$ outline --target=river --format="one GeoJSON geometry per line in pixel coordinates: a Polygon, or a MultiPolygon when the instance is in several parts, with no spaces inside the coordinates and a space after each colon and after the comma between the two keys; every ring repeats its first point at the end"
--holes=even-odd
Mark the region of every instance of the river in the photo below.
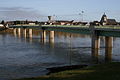
{"type": "MultiPolygon", "coordinates": [[[[98,63],[102,63],[106,62],[105,55],[105,50],[104,43],[105,45],[104,39],[105,38],[101,37],[101,48],[97,57],[97,61],[96,59],[95,61],[91,55],[91,40],[90,36],[77,34],[73,34],[60,32],[55,32],[55,39],[54,43],[49,42],[48,34],[47,37],[46,42],[42,42],[40,38],[40,33],[38,30],[38,32],[34,34],[32,39],[28,38],[24,38],[22,35],[21,37],[15,36],[11,33],[5,32],[0,33],[0,80],[17,78],[32,77],[40,76],[44,75],[49,72],[46,69],[46,68],[58,66],[72,65],[87,64],[89,65],[98,63]]],[[[113,47],[112,52],[110,56],[109,61],[120,61],[120,38],[114,38],[113,47]]]]}

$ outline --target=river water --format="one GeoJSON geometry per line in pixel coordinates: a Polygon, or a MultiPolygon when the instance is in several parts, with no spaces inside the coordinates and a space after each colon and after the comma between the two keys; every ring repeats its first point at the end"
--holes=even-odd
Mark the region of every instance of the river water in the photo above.
{"type": "MultiPolygon", "coordinates": [[[[7,32],[0,33],[0,80],[5,79],[21,78],[28,77],[32,77],[44,75],[49,72],[46,69],[46,68],[58,66],[73,65],[86,64],[90,65],[89,64],[101,63],[106,62],[105,56],[104,39],[105,38],[101,37],[101,48],[97,57],[97,61],[93,60],[93,58],[91,54],[91,40],[90,36],[77,34],[64,33],[60,32],[55,32],[55,40],[53,44],[53,42],[49,42],[49,38],[47,34],[47,37],[46,42],[43,43],[40,38],[40,34],[39,30],[38,33],[34,34],[32,39],[28,38],[14,36],[12,33],[5,33],[7,32]]],[[[112,54],[110,56],[109,61],[120,61],[120,38],[114,38],[112,54]]]]}

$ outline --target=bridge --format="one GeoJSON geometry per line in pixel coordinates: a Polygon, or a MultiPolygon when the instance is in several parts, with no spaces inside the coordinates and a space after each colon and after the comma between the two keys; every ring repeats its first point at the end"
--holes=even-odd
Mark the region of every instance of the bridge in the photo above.
{"type": "Polygon", "coordinates": [[[38,29],[43,30],[54,31],[67,32],[74,33],[83,34],[92,35],[90,34],[94,31],[93,30],[97,33],[94,33],[99,36],[103,36],[116,37],[120,37],[120,26],[67,26],[63,25],[65,26],[57,25],[40,25],[42,26],[36,25],[32,26],[28,25],[11,25],[13,26],[9,26],[9,28],[15,28],[20,29],[18,28],[29,29],[38,29]]]}
{"type": "Polygon", "coordinates": [[[24,29],[24,33],[26,36],[27,32],[26,34],[26,29],[29,29],[29,34],[32,35],[32,29],[39,29],[43,31],[42,34],[42,38],[45,39],[46,37],[46,30],[49,31],[50,31],[50,38],[53,38],[54,40],[54,31],[66,32],[73,33],[82,34],[91,35],[92,39],[91,42],[92,40],[92,45],[91,45],[93,49],[100,48],[100,36],[105,36],[105,41],[106,41],[105,45],[106,43],[105,47],[113,47],[113,37],[120,37],[120,26],[69,26],[53,25],[42,25],[44,26],[36,25],[31,26],[29,25],[11,25],[13,26],[9,26],[9,28],[13,28],[14,33],[16,33],[16,30],[19,30],[17,31],[19,35],[20,33],[20,29],[22,28],[24,29]]]}

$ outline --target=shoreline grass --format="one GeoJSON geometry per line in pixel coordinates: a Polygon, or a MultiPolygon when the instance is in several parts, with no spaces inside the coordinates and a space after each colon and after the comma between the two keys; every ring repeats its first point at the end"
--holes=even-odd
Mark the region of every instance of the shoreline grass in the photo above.
{"type": "Polygon", "coordinates": [[[83,68],[84,69],[69,70],[56,73],[55,73],[48,75],[43,76],[34,78],[30,78],[18,79],[15,80],[119,80],[120,78],[120,62],[113,62],[109,63],[101,64],[89,67],[83,68]]]}

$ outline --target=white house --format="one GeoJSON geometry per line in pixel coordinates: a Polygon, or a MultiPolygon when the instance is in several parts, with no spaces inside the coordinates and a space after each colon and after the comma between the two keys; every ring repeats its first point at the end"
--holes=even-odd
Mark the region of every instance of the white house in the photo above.
{"type": "Polygon", "coordinates": [[[0,24],[0,27],[4,27],[4,25],[2,24],[0,24]]]}

